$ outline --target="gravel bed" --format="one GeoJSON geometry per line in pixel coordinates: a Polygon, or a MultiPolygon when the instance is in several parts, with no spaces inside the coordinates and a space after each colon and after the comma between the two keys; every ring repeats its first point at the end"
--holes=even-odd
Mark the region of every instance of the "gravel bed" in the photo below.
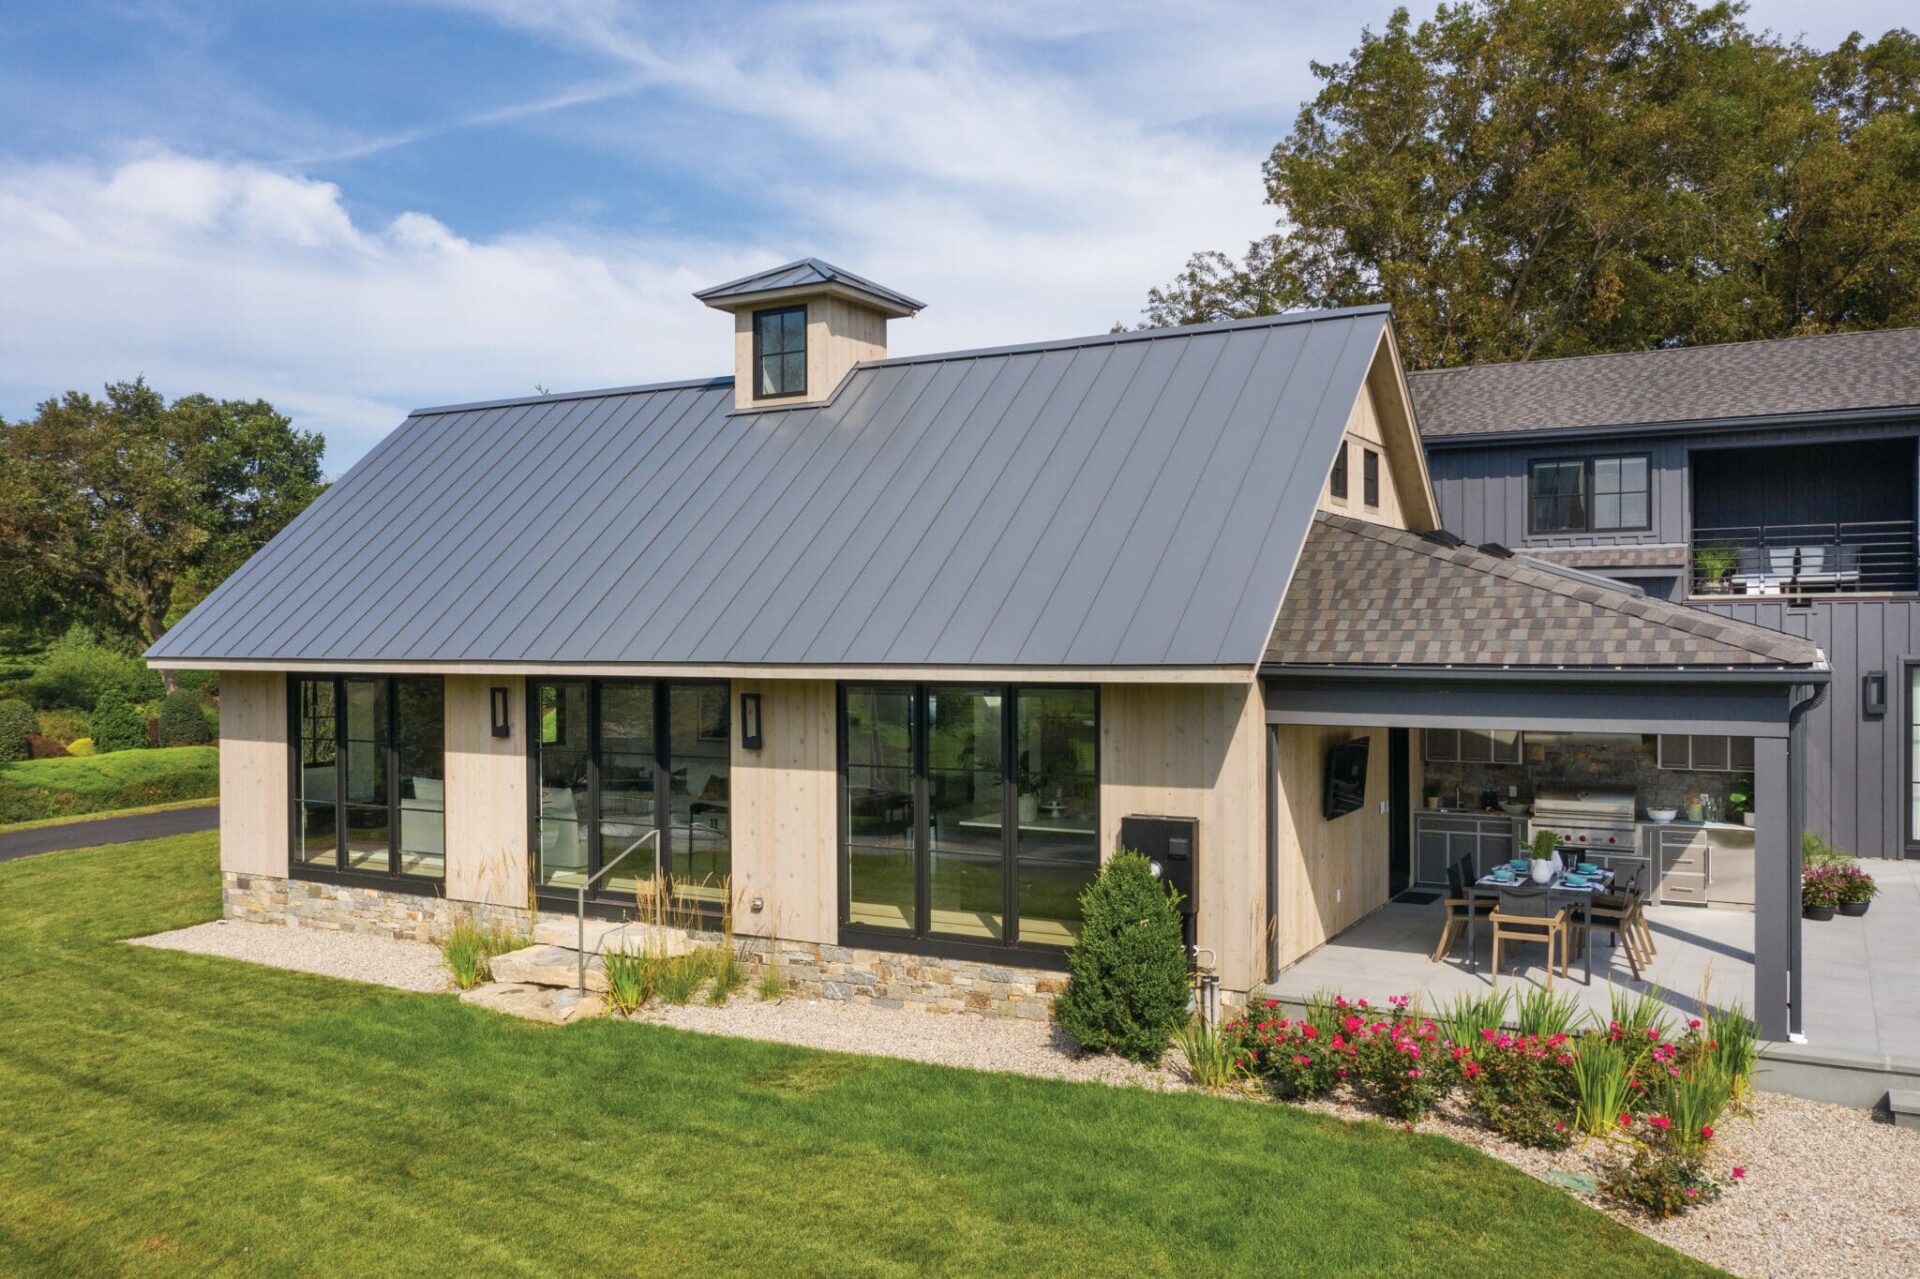
{"type": "Polygon", "coordinates": [[[438,948],[429,944],[334,931],[223,919],[132,940],[131,944],[229,958],[281,968],[419,992],[440,992],[450,988],[450,976],[438,948]]]}

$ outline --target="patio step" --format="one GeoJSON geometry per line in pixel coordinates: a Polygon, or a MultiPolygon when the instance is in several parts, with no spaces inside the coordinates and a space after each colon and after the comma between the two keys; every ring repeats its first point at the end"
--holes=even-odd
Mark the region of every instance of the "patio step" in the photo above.
{"type": "Polygon", "coordinates": [[[1898,1127],[1920,1129],[1920,1091],[1912,1090],[1893,1090],[1888,1093],[1887,1106],[1894,1125],[1898,1127]]]}
{"type": "Polygon", "coordinates": [[[582,995],[573,990],[510,982],[493,982],[462,992],[460,998],[462,1002],[546,1024],[562,1025],[600,1015],[606,1011],[605,999],[595,992],[582,995]]]}
{"type": "MultiPolygon", "coordinates": [[[[488,963],[495,983],[555,988],[574,988],[579,981],[578,951],[569,947],[538,944],[494,957],[488,963]]],[[[608,988],[604,967],[598,955],[589,953],[586,974],[586,986],[589,991],[603,992],[608,988]]]]}
{"type": "MultiPolygon", "coordinates": [[[[584,947],[590,955],[610,951],[673,955],[685,953],[694,947],[684,931],[631,921],[586,920],[584,928],[584,947]]],[[[535,942],[572,951],[581,940],[580,926],[575,919],[563,917],[542,917],[535,927],[535,942]]]]}

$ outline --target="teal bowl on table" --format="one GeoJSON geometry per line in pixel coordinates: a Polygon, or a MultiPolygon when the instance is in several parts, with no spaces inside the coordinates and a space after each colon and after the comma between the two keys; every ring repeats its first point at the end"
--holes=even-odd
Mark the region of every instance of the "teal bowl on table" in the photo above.
{"type": "Polygon", "coordinates": [[[1523,859],[1513,859],[1507,864],[1513,871],[1517,872],[1526,868],[1527,862],[1523,859]]]}

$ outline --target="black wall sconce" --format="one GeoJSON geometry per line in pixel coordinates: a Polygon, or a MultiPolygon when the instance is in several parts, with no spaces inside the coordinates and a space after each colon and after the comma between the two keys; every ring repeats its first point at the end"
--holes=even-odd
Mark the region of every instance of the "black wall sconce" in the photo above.
{"type": "Polygon", "coordinates": [[[761,749],[763,744],[761,712],[761,693],[741,693],[740,698],[741,742],[743,748],[753,750],[761,749]]]}
{"type": "Polygon", "coordinates": [[[509,690],[505,687],[492,687],[490,691],[491,725],[492,737],[503,738],[510,736],[509,702],[509,690]]]}
{"type": "Polygon", "coordinates": [[[1881,718],[1886,714],[1887,691],[1887,674],[1883,670],[1866,673],[1862,678],[1862,692],[1861,699],[1863,716],[1867,718],[1881,718]]]}

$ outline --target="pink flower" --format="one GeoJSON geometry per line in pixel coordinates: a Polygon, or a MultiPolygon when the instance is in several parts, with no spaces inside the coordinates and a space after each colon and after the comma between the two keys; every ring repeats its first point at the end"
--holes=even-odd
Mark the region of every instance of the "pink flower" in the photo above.
{"type": "Polygon", "coordinates": [[[1297,1065],[1304,1068],[1311,1064],[1311,1058],[1305,1055],[1299,1055],[1294,1058],[1297,1065]]]}
{"type": "Polygon", "coordinates": [[[1270,999],[1265,1002],[1265,1007],[1270,1009],[1277,1008],[1280,1002],[1276,999],[1270,999]]]}
{"type": "Polygon", "coordinates": [[[1687,1188],[1685,1192],[1688,1197],[1697,1197],[1698,1191],[1692,1188],[1687,1188]]]}
{"type": "Polygon", "coordinates": [[[1646,1032],[1648,1039],[1652,1041],[1657,1041],[1660,1036],[1658,1028],[1653,1027],[1649,1027],[1646,1032]]]}
{"type": "Polygon", "coordinates": [[[1648,1117],[1647,1121],[1650,1125],[1663,1132],[1667,1131],[1671,1126],[1671,1122],[1667,1117],[1660,1115],[1654,1115],[1648,1117]]]}
{"type": "Polygon", "coordinates": [[[1348,1070],[1345,1068],[1338,1068],[1335,1073],[1337,1078],[1344,1079],[1348,1077],[1348,1070]]]}
{"type": "Polygon", "coordinates": [[[1301,1033],[1304,1038],[1308,1040],[1316,1039],[1318,1033],[1316,1029],[1310,1025],[1303,1025],[1301,1028],[1301,1033]]]}
{"type": "Polygon", "coordinates": [[[1626,1113],[1622,1113],[1619,1117],[1619,1123],[1623,1128],[1631,1126],[1631,1116],[1626,1113]]]}
{"type": "Polygon", "coordinates": [[[1408,1078],[1418,1078],[1423,1077],[1424,1072],[1418,1068],[1411,1068],[1406,1073],[1408,1078]]]}
{"type": "Polygon", "coordinates": [[[1463,1066],[1463,1072],[1467,1077],[1472,1078],[1478,1077],[1482,1072],[1481,1067],[1476,1063],[1469,1061],[1463,1066]]]}
{"type": "Polygon", "coordinates": [[[1689,1027],[1693,1029],[1700,1029],[1704,1023],[1698,1018],[1694,1018],[1689,1020],[1689,1027]]]}
{"type": "Polygon", "coordinates": [[[1555,1131],[1565,1131],[1565,1123],[1556,1121],[1555,1126],[1554,1124],[1555,1131]]]}
{"type": "Polygon", "coordinates": [[[1737,1180],[1745,1178],[1746,1170],[1742,1167],[1736,1166],[1731,1171],[1732,1177],[1737,1180]]]}
{"type": "Polygon", "coordinates": [[[1701,1135],[1704,1140],[1712,1140],[1714,1136],[1714,1129],[1710,1126],[1703,1126],[1701,1130],[1701,1135]]]}

